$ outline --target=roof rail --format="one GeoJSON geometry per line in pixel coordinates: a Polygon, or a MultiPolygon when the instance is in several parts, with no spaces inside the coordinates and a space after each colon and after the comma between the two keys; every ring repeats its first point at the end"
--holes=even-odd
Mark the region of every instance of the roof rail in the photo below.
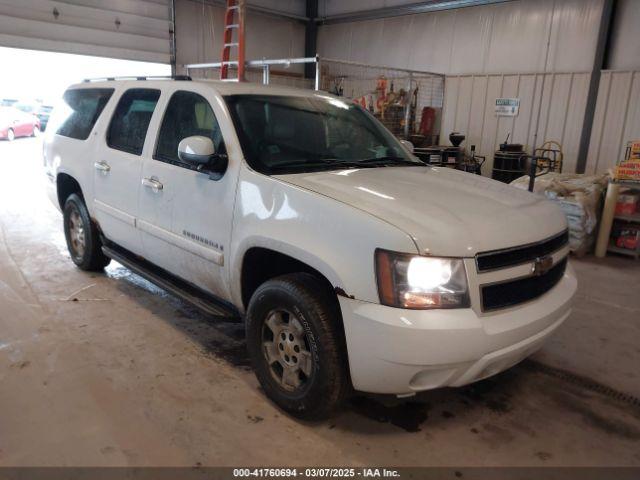
{"type": "Polygon", "coordinates": [[[130,76],[112,77],[90,78],[84,79],[82,83],[88,83],[104,81],[118,81],[133,80],[137,81],[156,80],[167,80],[186,81],[190,81],[193,79],[188,75],[175,75],[173,76],[130,76]]]}

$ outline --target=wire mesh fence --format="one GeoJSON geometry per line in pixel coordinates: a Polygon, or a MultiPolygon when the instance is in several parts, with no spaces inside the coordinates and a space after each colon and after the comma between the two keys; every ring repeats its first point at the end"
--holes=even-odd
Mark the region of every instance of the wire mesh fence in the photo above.
{"type": "Polygon", "coordinates": [[[326,59],[320,59],[320,89],[339,96],[344,96],[358,103],[379,118],[391,132],[400,137],[410,139],[415,146],[427,146],[437,143],[440,132],[439,127],[444,96],[444,76],[432,73],[412,71],[326,59]]]}
{"type": "MultiPolygon", "coordinates": [[[[417,148],[438,144],[441,116],[444,97],[444,76],[432,73],[406,70],[340,61],[316,57],[308,60],[316,64],[316,78],[305,78],[300,63],[292,64],[296,59],[284,59],[262,66],[247,66],[245,73],[246,82],[265,83],[307,89],[317,89],[350,99],[369,111],[375,116],[393,133],[399,137],[409,139],[417,148]]],[[[220,79],[220,64],[210,64],[202,68],[191,66],[187,72],[195,78],[220,79]]]]}

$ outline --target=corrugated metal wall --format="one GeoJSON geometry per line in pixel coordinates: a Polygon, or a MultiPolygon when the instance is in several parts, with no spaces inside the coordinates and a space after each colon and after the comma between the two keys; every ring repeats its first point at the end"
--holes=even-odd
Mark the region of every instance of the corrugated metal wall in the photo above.
{"type": "MultiPolygon", "coordinates": [[[[562,144],[565,152],[565,171],[574,171],[596,45],[603,0],[518,0],[506,3],[377,20],[322,26],[319,31],[319,53],[326,57],[401,68],[435,71],[447,74],[445,90],[446,94],[442,123],[443,140],[454,129],[468,135],[467,145],[476,144],[479,152],[489,157],[484,172],[490,173],[493,153],[509,132],[511,141],[532,147],[541,94],[538,146],[545,140],[556,140],[562,144]],[[496,117],[494,113],[495,98],[511,96],[521,98],[520,114],[516,118],[496,117]]],[[[588,160],[587,171],[604,171],[622,154],[623,143],[632,136],[640,137],[639,72],[603,72],[588,160]]],[[[190,0],[177,0],[177,23],[178,65],[219,60],[224,9],[190,0]]],[[[247,19],[247,58],[273,58],[304,56],[304,25],[299,22],[266,16],[250,12],[247,19]]],[[[640,0],[619,0],[612,39],[611,68],[640,69],[640,29],[636,28],[640,17],[640,0]]],[[[289,1],[280,10],[292,10],[295,6],[289,1]]],[[[264,0],[263,5],[274,8],[273,1],[264,0]]],[[[388,6],[387,0],[378,0],[379,6],[388,6]]]]}
{"type": "Polygon", "coordinates": [[[583,72],[592,69],[603,0],[517,0],[505,3],[376,20],[325,25],[320,28],[318,42],[321,55],[331,58],[450,74],[565,72],[583,72]]]}
{"type": "Polygon", "coordinates": [[[323,16],[327,16],[352,12],[357,12],[369,9],[376,9],[395,6],[404,5],[412,3],[418,3],[414,0],[351,0],[347,1],[343,0],[319,0],[319,13],[323,16]]]}
{"type": "Polygon", "coordinates": [[[479,153],[488,157],[483,172],[490,175],[493,153],[510,132],[510,140],[532,148],[541,95],[538,146],[545,140],[557,140],[563,145],[565,156],[564,171],[574,171],[580,138],[603,5],[603,0],[520,0],[505,3],[384,19],[322,26],[320,30],[319,42],[321,55],[362,62],[438,72],[447,74],[441,131],[444,144],[449,132],[456,130],[467,135],[466,147],[475,144],[479,153]],[[518,117],[495,117],[494,103],[497,97],[516,97],[522,100],[518,117]]]}
{"type": "Polygon", "coordinates": [[[623,158],[625,145],[628,141],[640,139],[640,70],[635,71],[603,71],[600,82],[586,171],[587,173],[602,172],[612,168],[619,159],[623,158]]]}
{"type": "Polygon", "coordinates": [[[539,118],[537,146],[541,146],[545,140],[554,140],[562,145],[565,157],[563,171],[575,171],[578,150],[590,78],[590,73],[565,73],[447,76],[445,83],[445,101],[441,130],[444,134],[440,141],[445,141],[449,132],[458,131],[467,135],[465,146],[475,145],[479,154],[488,156],[482,172],[490,176],[493,161],[493,153],[509,134],[509,142],[526,145],[530,151],[535,139],[536,124],[539,118]],[[520,98],[520,114],[514,117],[497,117],[494,112],[495,98],[520,98]]]}
{"type": "MultiPolygon", "coordinates": [[[[176,29],[177,61],[178,71],[184,64],[220,61],[221,54],[224,19],[224,8],[190,0],[176,0],[176,29]]],[[[246,56],[247,60],[266,58],[304,57],[305,26],[301,22],[270,16],[248,11],[245,23],[246,37],[246,56]]],[[[301,69],[291,68],[297,72],[301,69]]]]}
{"type": "Polygon", "coordinates": [[[100,56],[163,63],[170,63],[170,15],[169,0],[123,0],[106,2],[99,0],[67,0],[63,1],[45,0],[0,0],[0,45],[11,47],[100,56]]]}
{"type": "Polygon", "coordinates": [[[625,145],[628,141],[640,139],[640,0],[618,0],[616,6],[616,14],[613,25],[611,48],[608,57],[608,70],[602,71],[586,168],[586,172],[604,172],[614,166],[617,160],[623,158],[625,145]]]}
{"type": "Polygon", "coordinates": [[[616,5],[616,13],[614,21],[611,42],[611,49],[609,57],[609,64],[605,67],[612,70],[640,70],[640,1],[636,0],[617,0],[616,5]]]}
{"type": "Polygon", "coordinates": [[[306,15],[306,0],[248,0],[246,5],[253,6],[275,11],[296,15],[303,17],[306,15]]]}

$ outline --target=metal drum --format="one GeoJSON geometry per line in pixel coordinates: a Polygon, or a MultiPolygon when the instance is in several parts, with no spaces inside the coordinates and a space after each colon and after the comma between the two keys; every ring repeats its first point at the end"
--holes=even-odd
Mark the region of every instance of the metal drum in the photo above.
{"type": "Polygon", "coordinates": [[[492,178],[501,182],[508,183],[522,176],[527,174],[526,159],[526,155],[521,144],[501,144],[501,150],[495,152],[492,174],[492,178]]]}

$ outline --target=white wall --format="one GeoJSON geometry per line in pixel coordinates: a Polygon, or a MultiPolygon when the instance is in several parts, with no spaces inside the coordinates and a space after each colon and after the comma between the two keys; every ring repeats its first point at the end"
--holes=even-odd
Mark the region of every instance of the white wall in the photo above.
{"type": "Polygon", "coordinates": [[[248,0],[247,4],[250,6],[254,6],[276,11],[283,12],[304,17],[306,14],[306,0],[248,0]]]}
{"type": "MultiPolygon", "coordinates": [[[[224,19],[224,8],[187,0],[176,0],[176,27],[177,63],[179,68],[186,64],[220,61],[222,46],[224,19]]],[[[248,11],[245,22],[246,40],[246,50],[245,55],[247,60],[264,58],[304,57],[305,26],[301,22],[283,19],[248,11]]]]}
{"type": "Polygon", "coordinates": [[[612,43],[611,53],[607,67],[608,69],[617,70],[640,70],[640,1],[636,0],[617,0],[616,15],[613,26],[612,43]]]}
{"type": "Polygon", "coordinates": [[[640,0],[618,0],[616,14],[613,25],[612,46],[606,71],[602,71],[586,169],[587,172],[603,172],[613,167],[619,159],[624,158],[624,149],[627,142],[633,140],[640,140],[640,0]]]}
{"type": "MultiPolygon", "coordinates": [[[[564,154],[563,172],[571,172],[575,170],[590,78],[590,73],[566,73],[532,74],[523,74],[447,76],[445,84],[445,106],[441,131],[445,134],[452,131],[459,131],[467,134],[466,147],[475,144],[479,153],[487,156],[487,161],[483,167],[483,173],[490,176],[493,162],[492,154],[509,135],[509,142],[524,144],[530,152],[533,144],[539,148],[546,139],[561,143],[564,154]],[[497,117],[494,112],[495,99],[500,97],[519,98],[521,102],[519,115],[515,117],[497,117]],[[538,125],[538,140],[533,139],[538,125]]],[[[446,135],[440,140],[446,141],[446,135]]]]}
{"type": "Polygon", "coordinates": [[[332,58],[393,66],[393,67],[426,70],[447,74],[563,72],[588,71],[592,68],[603,0],[519,0],[505,3],[376,20],[326,25],[319,29],[319,49],[322,55],[332,58]],[[547,57],[547,41],[550,45],[547,57]]]}
{"type": "Polygon", "coordinates": [[[624,157],[624,149],[627,142],[633,140],[640,140],[640,68],[635,71],[603,71],[601,78],[587,163],[586,172],[603,172],[615,166],[616,162],[624,157]]]}
{"type": "MultiPolygon", "coordinates": [[[[320,26],[318,39],[319,53],[326,57],[380,65],[446,73],[445,102],[442,123],[443,143],[451,130],[460,130],[469,136],[466,145],[476,144],[480,152],[489,157],[485,172],[489,174],[493,152],[510,131],[512,141],[531,147],[543,81],[544,91],[540,113],[538,146],[546,139],[560,141],[565,149],[565,172],[575,168],[602,8],[604,0],[516,0],[506,3],[375,20],[320,26]],[[518,96],[522,102],[519,116],[514,119],[494,117],[493,108],[495,97],[518,96]]],[[[624,142],[640,136],[640,0],[618,0],[608,68],[621,71],[603,73],[586,171],[605,171],[622,155],[624,142]]],[[[220,57],[224,9],[188,0],[177,0],[177,24],[178,64],[218,61],[220,57]]],[[[304,24],[249,12],[247,20],[247,59],[304,56],[304,24]]],[[[403,0],[360,0],[354,1],[320,0],[321,16],[332,8],[331,14],[365,8],[379,8],[407,2],[403,0]]],[[[303,15],[302,0],[252,0],[253,4],[303,15]]]]}
{"type": "Polygon", "coordinates": [[[480,154],[488,156],[483,172],[490,175],[493,153],[509,132],[511,142],[523,143],[530,151],[534,143],[535,128],[540,110],[537,147],[547,140],[555,140],[563,145],[565,156],[564,171],[574,171],[575,167],[603,5],[603,0],[520,0],[498,4],[369,21],[321,26],[319,41],[321,55],[362,62],[446,73],[444,108],[441,128],[443,144],[449,132],[456,130],[467,134],[466,146],[475,144],[480,154]],[[516,97],[521,99],[520,113],[516,118],[495,117],[494,102],[497,97],[516,97]]]}

